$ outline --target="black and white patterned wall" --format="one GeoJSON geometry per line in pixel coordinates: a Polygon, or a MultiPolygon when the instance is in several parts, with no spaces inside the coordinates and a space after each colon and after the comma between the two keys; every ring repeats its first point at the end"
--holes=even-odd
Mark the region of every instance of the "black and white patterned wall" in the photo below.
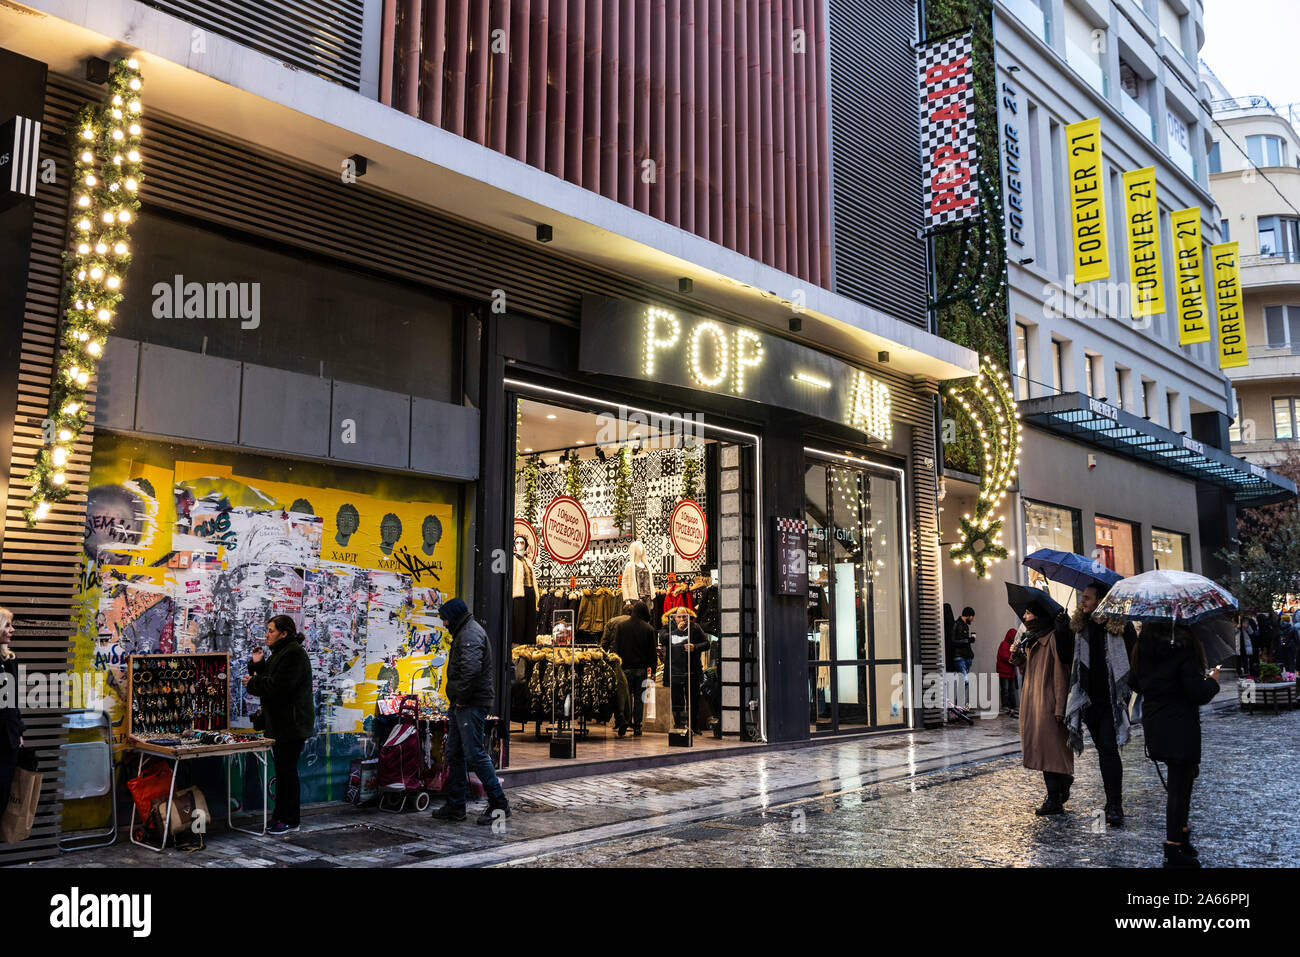
{"type": "MultiPolygon", "coordinates": [[[[651,449],[632,454],[630,498],[633,517],[634,538],[592,542],[585,556],[577,563],[566,565],[553,563],[543,544],[534,571],[540,587],[556,587],[574,575],[583,584],[616,586],[628,559],[628,545],[638,539],[645,545],[647,563],[656,576],[656,584],[663,589],[658,576],[674,571],[680,578],[704,570],[704,557],[691,564],[675,554],[668,534],[670,514],[680,499],[685,451],[678,449],[651,449]]],[[[579,460],[582,491],[579,499],[590,517],[613,516],[618,458],[612,452],[604,463],[595,458],[579,460]]],[[[543,465],[539,471],[537,487],[537,513],[534,517],[534,527],[538,527],[546,506],[555,496],[567,494],[567,464],[543,465]]],[[[706,478],[702,453],[696,450],[701,466],[697,474],[697,502],[705,502],[706,478]]],[[[516,477],[516,517],[524,517],[523,478],[516,477]]]]}

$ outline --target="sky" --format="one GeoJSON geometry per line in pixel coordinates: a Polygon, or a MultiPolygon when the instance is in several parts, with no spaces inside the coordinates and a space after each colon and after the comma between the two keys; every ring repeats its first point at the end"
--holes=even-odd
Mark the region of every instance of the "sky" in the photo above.
{"type": "Polygon", "coordinates": [[[1297,61],[1300,57],[1300,0],[1204,0],[1204,22],[1206,41],[1199,54],[1215,73],[1233,96],[1264,95],[1282,112],[1288,103],[1300,103],[1300,73],[1297,69],[1297,61]]]}

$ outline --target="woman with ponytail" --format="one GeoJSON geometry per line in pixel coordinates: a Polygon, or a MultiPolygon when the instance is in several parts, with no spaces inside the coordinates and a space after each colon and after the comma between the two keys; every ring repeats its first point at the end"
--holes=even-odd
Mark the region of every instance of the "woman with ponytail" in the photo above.
{"type": "Polygon", "coordinates": [[[253,649],[247,675],[242,679],[247,693],[261,699],[266,734],[275,741],[272,750],[276,772],[276,803],[274,819],[268,833],[280,835],[298,830],[300,818],[300,788],[297,765],[306,740],[315,734],[311,664],[293,619],[286,615],[279,615],[269,620],[265,636],[272,653],[268,661],[260,646],[253,649]]]}

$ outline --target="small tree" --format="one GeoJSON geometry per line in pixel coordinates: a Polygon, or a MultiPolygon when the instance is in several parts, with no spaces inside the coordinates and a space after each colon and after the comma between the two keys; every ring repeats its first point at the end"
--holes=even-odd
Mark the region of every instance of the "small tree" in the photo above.
{"type": "Polygon", "coordinates": [[[1217,556],[1230,565],[1240,569],[1240,578],[1227,577],[1219,582],[1237,597],[1241,610],[1270,611],[1287,595],[1300,591],[1300,514],[1293,505],[1260,528],[1255,537],[1248,540],[1244,537],[1237,550],[1221,550],[1217,556]]]}

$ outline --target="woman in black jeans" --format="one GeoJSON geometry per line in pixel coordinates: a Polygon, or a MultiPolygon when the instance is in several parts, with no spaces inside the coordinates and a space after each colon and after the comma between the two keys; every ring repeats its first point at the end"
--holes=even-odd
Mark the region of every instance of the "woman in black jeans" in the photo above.
{"type": "Polygon", "coordinates": [[[1186,627],[1173,628],[1168,622],[1144,623],[1133,653],[1130,686],[1143,694],[1143,721],[1148,757],[1168,764],[1165,857],[1165,867],[1199,867],[1198,853],[1190,841],[1189,815],[1193,782],[1199,772],[1201,741],[1199,707],[1213,699],[1219,690],[1217,666],[1207,677],[1204,653],[1199,642],[1186,627]]]}
{"type": "Polygon", "coordinates": [[[279,835],[298,830],[300,815],[300,788],[297,764],[306,740],[314,735],[315,727],[311,664],[293,619],[285,615],[273,617],[267,624],[266,639],[271,651],[270,660],[266,659],[260,646],[253,649],[247,675],[242,680],[247,692],[261,699],[261,709],[265,719],[265,732],[274,742],[272,750],[276,772],[276,797],[275,818],[268,832],[279,835]]]}

